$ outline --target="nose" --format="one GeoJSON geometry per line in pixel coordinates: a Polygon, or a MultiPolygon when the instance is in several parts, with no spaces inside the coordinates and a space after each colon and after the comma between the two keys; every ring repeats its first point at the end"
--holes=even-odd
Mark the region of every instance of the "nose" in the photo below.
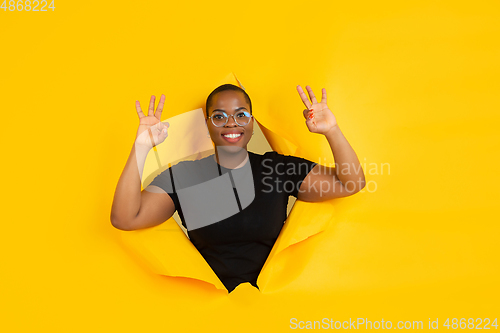
{"type": "Polygon", "coordinates": [[[235,122],[234,117],[234,115],[228,115],[228,119],[226,125],[225,123],[225,127],[236,127],[239,125],[235,122]]]}

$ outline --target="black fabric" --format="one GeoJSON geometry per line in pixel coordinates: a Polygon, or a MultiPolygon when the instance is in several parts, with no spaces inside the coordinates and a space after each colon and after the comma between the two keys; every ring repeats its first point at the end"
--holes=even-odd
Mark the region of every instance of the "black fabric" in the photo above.
{"type": "MultiPolygon", "coordinates": [[[[221,221],[188,232],[191,241],[208,263],[230,293],[240,283],[249,282],[256,287],[257,278],[280,232],[287,217],[287,203],[290,195],[297,197],[300,185],[303,180],[316,164],[308,160],[292,156],[282,155],[275,152],[268,152],[263,155],[248,152],[251,165],[255,189],[255,198],[250,205],[238,213],[221,221]]],[[[182,224],[186,227],[178,198],[172,186],[170,168],[155,177],[150,184],[161,188],[170,195],[181,218],[182,224]]],[[[181,162],[171,168],[174,173],[180,172],[184,174],[195,173],[203,173],[209,163],[216,164],[212,155],[197,161],[187,161],[181,162]]],[[[185,187],[195,185],[189,183],[191,178],[187,177],[185,187]]],[[[231,171],[221,166],[221,174],[231,171]]]]}

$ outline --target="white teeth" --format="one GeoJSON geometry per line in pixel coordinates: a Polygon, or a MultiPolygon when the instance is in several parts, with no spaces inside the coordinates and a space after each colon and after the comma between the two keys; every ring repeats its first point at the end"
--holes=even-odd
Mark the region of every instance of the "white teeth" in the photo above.
{"type": "Polygon", "coordinates": [[[222,136],[225,136],[223,137],[230,138],[237,138],[241,136],[241,134],[226,134],[222,136]]]}

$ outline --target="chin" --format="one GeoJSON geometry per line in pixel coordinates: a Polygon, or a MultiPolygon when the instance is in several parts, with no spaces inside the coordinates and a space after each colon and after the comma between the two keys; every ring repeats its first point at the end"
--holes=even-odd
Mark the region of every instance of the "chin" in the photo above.
{"type": "Polygon", "coordinates": [[[227,153],[233,154],[241,152],[242,150],[246,150],[246,148],[238,146],[234,146],[231,145],[227,146],[217,146],[217,150],[220,151],[227,153]]]}

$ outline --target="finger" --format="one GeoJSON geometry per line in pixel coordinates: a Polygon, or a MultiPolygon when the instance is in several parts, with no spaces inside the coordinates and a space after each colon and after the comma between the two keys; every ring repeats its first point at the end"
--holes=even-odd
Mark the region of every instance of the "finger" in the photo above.
{"type": "Polygon", "coordinates": [[[149,128],[159,136],[166,134],[168,132],[169,124],[168,122],[159,122],[149,128]]]}
{"type": "Polygon", "coordinates": [[[162,130],[162,134],[164,134],[168,135],[168,127],[169,127],[167,122],[167,126],[164,126],[162,130]]]}
{"type": "Polygon", "coordinates": [[[160,123],[162,124],[162,131],[165,131],[163,130],[167,131],[170,125],[168,122],[164,122],[160,123]]]}
{"type": "Polygon", "coordinates": [[[136,110],[139,117],[140,118],[146,117],[145,116],[140,106],[140,102],[136,100],[135,106],[136,104],[136,110]]]}
{"type": "Polygon", "coordinates": [[[165,96],[166,95],[162,94],[158,105],[155,113],[155,117],[159,120],[161,120],[161,116],[162,112],[164,106],[165,96]]]}
{"type": "Polygon", "coordinates": [[[161,129],[158,133],[158,137],[159,141],[163,142],[168,135],[168,122],[167,124],[166,122],[167,126],[165,126],[165,123],[160,123],[163,124],[163,125],[161,129]]]}
{"type": "Polygon", "coordinates": [[[316,124],[313,118],[310,118],[306,120],[306,126],[308,127],[309,131],[315,131],[316,129],[316,124]]]}
{"type": "Polygon", "coordinates": [[[162,133],[163,129],[167,129],[168,127],[167,122],[159,122],[155,124],[150,127],[153,128],[160,133],[161,131],[162,133]]]}
{"type": "Polygon", "coordinates": [[[148,116],[153,116],[154,114],[155,97],[156,96],[152,95],[150,101],[148,112],[148,116]]]}
{"type": "Polygon", "coordinates": [[[159,138],[165,138],[168,134],[168,132],[167,127],[163,126],[161,122],[160,122],[148,128],[151,143],[152,142],[154,142],[154,145],[158,145],[163,140],[159,138]]]}
{"type": "Polygon", "coordinates": [[[304,92],[301,86],[299,85],[297,85],[297,89],[300,96],[305,106],[309,109],[311,106],[311,104],[308,98],[304,92]]]}
{"type": "Polygon", "coordinates": [[[157,128],[157,135],[159,136],[163,136],[168,133],[167,127],[163,127],[161,128],[157,128]]]}
{"type": "Polygon", "coordinates": [[[314,117],[314,112],[309,109],[304,109],[303,112],[303,114],[306,120],[312,117],[314,117]]]}
{"type": "Polygon", "coordinates": [[[163,133],[161,134],[164,138],[168,137],[168,132],[165,128],[165,130],[161,132],[163,133]]]}
{"type": "Polygon", "coordinates": [[[303,114],[306,120],[309,119],[310,119],[315,117],[315,113],[314,113],[313,109],[304,109],[303,112],[303,114]]]}
{"type": "Polygon", "coordinates": [[[313,104],[317,104],[318,103],[314,94],[311,87],[310,86],[306,86],[306,88],[309,94],[310,99],[313,104]]]}
{"type": "Polygon", "coordinates": [[[326,89],[324,88],[322,88],[322,98],[321,103],[327,103],[327,98],[326,89]]]}

